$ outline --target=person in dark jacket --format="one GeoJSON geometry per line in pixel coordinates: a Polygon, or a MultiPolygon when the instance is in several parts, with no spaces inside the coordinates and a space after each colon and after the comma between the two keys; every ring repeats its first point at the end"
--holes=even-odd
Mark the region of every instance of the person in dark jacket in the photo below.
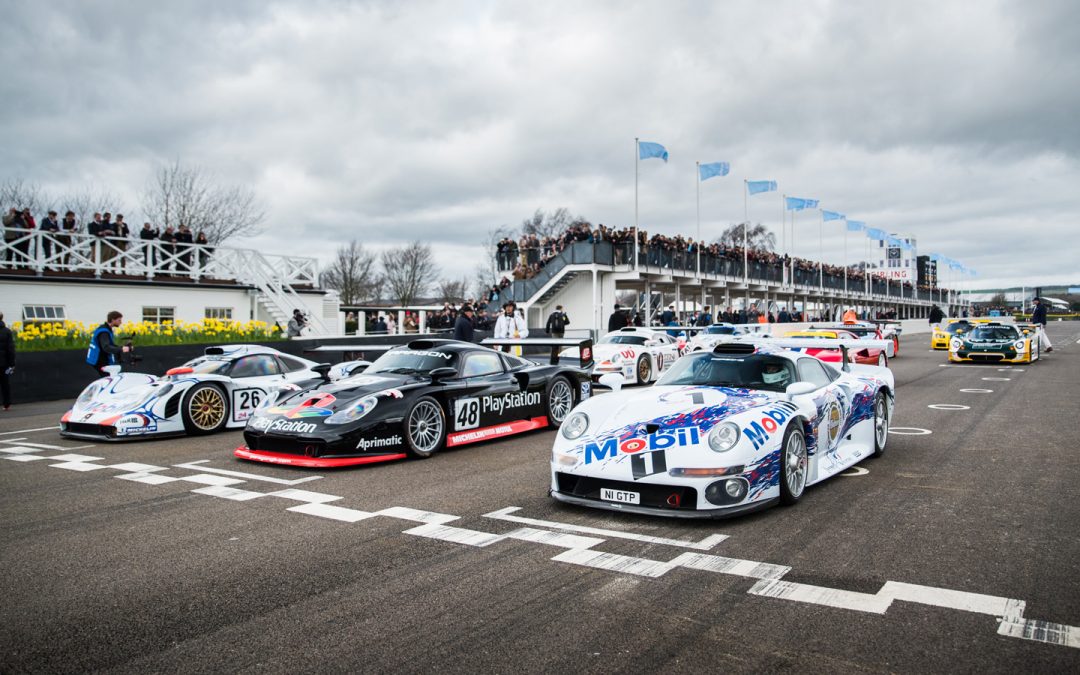
{"type": "Polygon", "coordinates": [[[472,342],[474,339],[474,311],[472,305],[463,305],[454,325],[453,339],[466,342],[472,342]]]}
{"type": "Polygon", "coordinates": [[[1041,329],[1039,331],[1040,349],[1044,352],[1052,352],[1053,348],[1047,335],[1046,336],[1047,311],[1046,306],[1042,303],[1040,298],[1036,297],[1033,301],[1033,311],[1030,319],[1031,323],[1039,325],[1041,329]]]}
{"type": "Polygon", "coordinates": [[[940,324],[944,317],[944,314],[940,308],[935,304],[930,310],[928,319],[931,327],[935,327],[940,324]]]}
{"type": "Polygon", "coordinates": [[[557,305],[555,309],[548,318],[545,329],[548,334],[555,338],[564,338],[565,328],[570,322],[569,318],[563,310],[563,305],[557,305]]]}
{"type": "Polygon", "coordinates": [[[112,311],[108,313],[106,321],[93,332],[87,354],[86,361],[94,370],[99,377],[108,375],[103,369],[107,365],[114,365],[119,363],[120,354],[130,352],[130,346],[118,346],[114,343],[113,330],[121,325],[123,320],[122,314],[118,311],[112,311]]]}
{"type": "Polygon", "coordinates": [[[628,325],[628,320],[625,312],[624,312],[619,304],[615,304],[613,312],[609,318],[608,325],[608,332],[616,331],[628,325]]]}
{"type": "Polygon", "coordinates": [[[60,231],[59,223],[56,211],[50,210],[40,226],[40,231],[48,233],[48,235],[44,236],[40,239],[42,252],[43,256],[47,259],[53,254],[53,240],[60,231]]]}
{"type": "Polygon", "coordinates": [[[13,334],[3,321],[3,314],[0,312],[0,401],[5,411],[10,409],[11,403],[11,394],[9,377],[13,373],[15,364],[15,347],[13,334]]]}

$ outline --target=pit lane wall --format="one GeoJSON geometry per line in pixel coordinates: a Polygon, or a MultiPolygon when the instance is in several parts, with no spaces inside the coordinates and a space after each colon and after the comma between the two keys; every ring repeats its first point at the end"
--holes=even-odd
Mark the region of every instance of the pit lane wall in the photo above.
{"type": "MultiPolygon", "coordinates": [[[[85,387],[96,378],[93,369],[85,363],[86,349],[45,352],[17,352],[15,371],[11,377],[13,404],[58,400],[74,400],[85,387]]],[[[321,345],[344,344],[352,345],[369,344],[402,344],[421,337],[437,337],[432,335],[405,334],[388,336],[335,338],[248,343],[265,345],[285,353],[303,357],[318,362],[334,362],[342,360],[332,353],[311,354],[304,351],[321,345]]],[[[123,370],[160,375],[166,371],[202,354],[212,343],[162,346],[136,347],[136,354],[141,360],[132,366],[125,362],[123,370]]],[[[476,339],[481,340],[491,334],[478,332],[476,339]]]]}

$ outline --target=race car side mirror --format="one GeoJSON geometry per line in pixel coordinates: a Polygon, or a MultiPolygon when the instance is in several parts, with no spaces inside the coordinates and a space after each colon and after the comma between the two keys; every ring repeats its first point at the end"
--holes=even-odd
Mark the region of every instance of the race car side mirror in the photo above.
{"type": "Polygon", "coordinates": [[[599,384],[610,389],[614,392],[619,392],[623,384],[623,377],[616,373],[608,373],[599,377],[598,384],[599,384]]]}
{"type": "Polygon", "coordinates": [[[785,394],[791,397],[808,394],[816,390],[817,386],[810,382],[804,382],[800,381],[788,385],[785,390],[785,394]]]}
{"type": "Polygon", "coordinates": [[[311,367],[311,370],[317,373],[325,382],[329,382],[330,380],[329,372],[331,368],[331,364],[325,363],[321,363],[311,367]]]}
{"type": "Polygon", "coordinates": [[[116,376],[121,372],[122,366],[118,365],[106,365],[101,369],[109,376],[116,376]]]}
{"type": "Polygon", "coordinates": [[[437,382],[457,376],[457,369],[450,367],[442,367],[433,369],[428,373],[433,383],[437,382]]]}

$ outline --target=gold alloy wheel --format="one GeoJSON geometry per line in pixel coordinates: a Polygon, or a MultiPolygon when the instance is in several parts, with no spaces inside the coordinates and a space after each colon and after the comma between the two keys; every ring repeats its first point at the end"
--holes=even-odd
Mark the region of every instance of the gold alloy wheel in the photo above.
{"type": "Polygon", "coordinates": [[[216,429],[225,416],[225,401],[219,390],[212,386],[207,386],[195,392],[190,401],[188,410],[192,423],[201,430],[206,431],[216,429]]]}

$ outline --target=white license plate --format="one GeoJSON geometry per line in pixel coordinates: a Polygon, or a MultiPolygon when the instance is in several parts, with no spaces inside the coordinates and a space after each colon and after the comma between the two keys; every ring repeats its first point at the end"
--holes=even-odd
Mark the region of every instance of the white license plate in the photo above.
{"type": "Polygon", "coordinates": [[[601,488],[601,499],[611,501],[633,504],[640,504],[640,494],[635,492],[616,490],[605,488],[601,488]]]}

